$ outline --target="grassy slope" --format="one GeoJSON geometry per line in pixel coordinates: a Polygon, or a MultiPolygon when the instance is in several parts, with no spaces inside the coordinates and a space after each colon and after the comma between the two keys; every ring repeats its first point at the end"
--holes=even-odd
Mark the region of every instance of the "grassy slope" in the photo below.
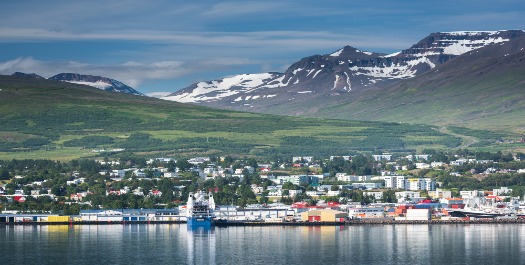
{"type": "Polygon", "coordinates": [[[428,126],[318,119],[279,116],[225,111],[137,96],[108,92],[83,86],[45,80],[22,79],[0,75],[0,122],[4,125],[0,129],[0,143],[10,148],[11,152],[0,152],[0,159],[23,158],[48,158],[65,160],[80,157],[93,156],[89,142],[74,146],[68,145],[73,140],[82,140],[86,136],[108,136],[112,143],[95,146],[99,148],[114,148],[123,147],[134,153],[183,156],[213,154],[253,155],[257,156],[290,155],[338,155],[351,153],[358,150],[422,149],[428,147],[442,148],[454,146],[459,140],[428,126]],[[22,141],[29,141],[30,147],[22,141]],[[143,132],[147,135],[136,135],[143,132]]]}

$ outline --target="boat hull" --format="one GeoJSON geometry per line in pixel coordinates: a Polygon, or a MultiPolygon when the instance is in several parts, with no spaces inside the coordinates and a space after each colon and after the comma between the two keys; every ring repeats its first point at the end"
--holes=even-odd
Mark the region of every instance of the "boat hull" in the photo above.
{"type": "Polygon", "coordinates": [[[452,217],[462,217],[483,218],[493,218],[509,216],[512,214],[497,213],[495,212],[489,212],[473,210],[455,209],[447,209],[447,210],[452,217]]]}
{"type": "Polygon", "coordinates": [[[214,227],[214,220],[210,217],[187,217],[187,224],[188,228],[211,228],[213,225],[214,227]]]}

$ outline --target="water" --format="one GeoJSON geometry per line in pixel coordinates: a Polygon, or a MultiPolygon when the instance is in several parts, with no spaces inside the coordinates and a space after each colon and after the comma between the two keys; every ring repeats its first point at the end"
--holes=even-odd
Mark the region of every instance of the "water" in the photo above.
{"type": "Polygon", "coordinates": [[[210,231],[200,230],[188,231],[185,224],[163,225],[143,225],[30,226],[0,227],[0,264],[481,264],[525,264],[525,242],[520,239],[525,237],[525,226],[520,224],[439,225],[373,225],[338,227],[240,227],[216,228],[210,231]]]}

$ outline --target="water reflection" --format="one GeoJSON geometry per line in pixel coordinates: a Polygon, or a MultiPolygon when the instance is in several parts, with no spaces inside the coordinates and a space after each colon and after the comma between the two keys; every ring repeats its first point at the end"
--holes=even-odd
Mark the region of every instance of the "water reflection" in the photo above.
{"type": "Polygon", "coordinates": [[[207,228],[199,227],[197,228],[187,228],[187,233],[186,237],[187,241],[187,260],[188,264],[216,264],[216,237],[214,228],[207,228]]]}
{"type": "Polygon", "coordinates": [[[287,227],[283,226],[261,227],[230,227],[224,228],[187,230],[186,225],[144,225],[54,226],[0,226],[0,250],[1,264],[32,264],[36,262],[50,264],[54,263],[65,264],[136,264],[311,264],[524,264],[525,256],[525,243],[521,239],[525,237],[525,226],[520,224],[510,225],[370,225],[339,227],[287,227]]]}

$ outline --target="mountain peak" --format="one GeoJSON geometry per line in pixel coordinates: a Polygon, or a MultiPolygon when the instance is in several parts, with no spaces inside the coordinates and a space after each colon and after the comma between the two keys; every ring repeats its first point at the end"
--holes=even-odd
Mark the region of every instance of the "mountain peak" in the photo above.
{"type": "Polygon", "coordinates": [[[31,74],[20,72],[16,72],[11,75],[17,77],[30,78],[41,79],[45,79],[45,78],[41,76],[34,73],[29,73],[31,74]]]}
{"type": "Polygon", "coordinates": [[[330,57],[335,57],[339,59],[367,59],[371,57],[376,57],[383,54],[379,54],[366,51],[362,51],[356,48],[347,45],[340,49],[328,55],[330,57]]]}

